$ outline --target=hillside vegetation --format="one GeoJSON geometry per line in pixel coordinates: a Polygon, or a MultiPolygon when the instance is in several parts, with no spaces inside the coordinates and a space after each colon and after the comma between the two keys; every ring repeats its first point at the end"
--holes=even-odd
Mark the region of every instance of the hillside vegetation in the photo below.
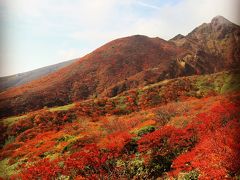
{"type": "Polygon", "coordinates": [[[0,174],[1,178],[24,179],[154,179],[158,178],[167,179],[205,179],[209,177],[216,179],[239,178],[240,164],[236,160],[240,155],[239,149],[240,141],[240,132],[239,111],[240,100],[239,71],[227,71],[209,75],[193,76],[162,81],[158,83],[124,92],[113,98],[94,98],[89,100],[76,102],[63,107],[46,108],[19,116],[1,119],[1,126],[2,133],[1,140],[0,162],[1,168],[0,174]]]}

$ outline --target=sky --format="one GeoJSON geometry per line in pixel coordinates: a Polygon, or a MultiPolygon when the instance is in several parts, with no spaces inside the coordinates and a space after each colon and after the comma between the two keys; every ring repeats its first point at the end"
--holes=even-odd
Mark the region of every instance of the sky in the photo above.
{"type": "Polygon", "coordinates": [[[159,37],[167,40],[180,33],[186,35],[196,27],[205,22],[210,22],[214,16],[221,15],[235,23],[240,25],[240,20],[237,7],[240,7],[240,0],[0,0],[1,43],[0,50],[0,76],[10,75],[31,70],[49,65],[84,56],[104,44],[114,39],[137,34],[146,35],[150,37],[159,37]]]}

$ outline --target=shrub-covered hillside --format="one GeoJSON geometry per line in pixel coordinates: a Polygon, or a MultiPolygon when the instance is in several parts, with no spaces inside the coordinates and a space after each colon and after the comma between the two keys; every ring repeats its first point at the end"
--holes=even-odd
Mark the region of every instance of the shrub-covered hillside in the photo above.
{"type": "Polygon", "coordinates": [[[132,89],[112,98],[96,98],[78,102],[64,106],[51,108],[47,108],[17,116],[1,119],[0,177],[4,179],[136,179],[209,179],[229,179],[240,178],[240,164],[237,160],[240,156],[240,110],[240,99],[239,72],[226,71],[215,74],[180,78],[164,81],[137,89],[132,89]]]}

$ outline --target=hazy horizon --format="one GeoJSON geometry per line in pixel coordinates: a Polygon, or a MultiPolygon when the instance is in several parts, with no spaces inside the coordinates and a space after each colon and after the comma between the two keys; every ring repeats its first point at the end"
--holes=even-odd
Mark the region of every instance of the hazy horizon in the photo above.
{"type": "Polygon", "coordinates": [[[50,2],[46,0],[18,0],[12,1],[0,0],[0,4],[2,25],[2,36],[1,59],[1,67],[0,76],[6,76],[29,71],[50,65],[56,64],[65,61],[84,56],[104,44],[114,39],[139,34],[151,37],[158,37],[167,40],[173,37],[179,33],[185,35],[204,22],[209,23],[213,17],[219,15],[223,16],[234,23],[239,25],[238,9],[240,2],[236,0],[201,0],[194,3],[190,0],[153,0],[149,1],[143,0],[124,0],[120,1],[114,0],[104,0],[100,2],[96,0],[88,1],[84,0],[68,1],[65,0],[59,1],[54,0],[50,2]]]}

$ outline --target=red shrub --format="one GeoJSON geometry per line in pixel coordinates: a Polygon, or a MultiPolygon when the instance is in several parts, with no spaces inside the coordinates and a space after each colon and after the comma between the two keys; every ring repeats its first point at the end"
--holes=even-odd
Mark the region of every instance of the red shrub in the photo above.
{"type": "Polygon", "coordinates": [[[111,134],[106,137],[99,143],[102,145],[100,146],[109,150],[113,153],[120,153],[123,149],[126,144],[130,141],[133,136],[134,135],[132,135],[127,132],[118,132],[111,134]]]}
{"type": "Polygon", "coordinates": [[[22,179],[37,179],[35,180],[42,179],[51,180],[58,177],[60,174],[62,170],[61,169],[59,166],[59,162],[58,158],[57,160],[50,161],[49,159],[42,159],[35,164],[31,166],[24,169],[22,173],[17,176],[21,178],[22,179]]]}
{"type": "Polygon", "coordinates": [[[194,136],[193,132],[189,129],[178,129],[174,127],[170,126],[164,126],[164,127],[158,130],[144,136],[138,141],[139,147],[139,151],[142,152],[147,151],[151,149],[155,150],[158,155],[165,155],[171,151],[175,149],[179,149],[179,150],[184,147],[188,147],[194,144],[195,143],[192,139],[194,136]]]}
{"type": "Polygon", "coordinates": [[[80,175],[86,177],[93,177],[97,175],[98,175],[98,178],[104,176],[108,173],[110,172],[111,166],[108,161],[109,159],[113,158],[112,154],[110,152],[101,150],[99,148],[96,144],[90,144],[86,146],[80,151],[75,153],[74,153],[68,158],[66,159],[64,163],[65,165],[63,174],[68,175],[75,176],[80,175]]]}
{"type": "Polygon", "coordinates": [[[195,121],[187,127],[194,127],[197,131],[199,138],[199,142],[194,149],[188,152],[177,157],[174,161],[172,166],[175,170],[171,173],[178,174],[179,171],[189,171],[193,169],[198,169],[200,172],[200,179],[204,179],[208,177],[215,179],[223,179],[229,176],[229,174],[234,175],[239,171],[240,167],[240,161],[236,161],[240,156],[240,124],[238,120],[233,118],[239,118],[239,114],[237,110],[237,107],[230,103],[223,104],[225,106],[217,105],[212,108],[210,112],[199,115],[195,121]]]}

